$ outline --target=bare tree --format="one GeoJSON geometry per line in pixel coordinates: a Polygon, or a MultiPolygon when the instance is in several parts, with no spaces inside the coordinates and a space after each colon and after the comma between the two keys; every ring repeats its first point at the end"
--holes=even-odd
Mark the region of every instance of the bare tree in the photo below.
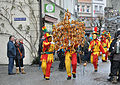
{"type": "MultiPolygon", "coordinates": [[[[17,2],[19,1],[17,0],[9,0],[11,1],[7,0],[9,1],[5,0],[7,1],[5,2],[10,4],[8,7],[7,4],[2,6],[0,6],[0,20],[5,21],[8,23],[15,32],[29,44],[29,45],[28,47],[25,43],[25,45],[28,49],[30,52],[32,57],[34,58],[38,56],[37,53],[37,43],[39,36],[38,23],[39,19],[38,21],[38,15],[40,14],[36,15],[34,9],[32,7],[33,2],[34,4],[34,0],[25,0],[17,2]],[[14,12],[15,10],[19,10],[19,13],[21,13],[25,15],[29,20],[32,24],[32,29],[30,25],[26,25],[26,27],[23,27],[22,24],[19,24],[18,27],[15,27],[14,23],[13,25],[13,16],[18,13],[14,12]],[[35,36],[31,35],[30,32],[33,28],[35,36]],[[26,6],[28,9],[28,11],[26,12],[24,7],[26,6]],[[27,12],[29,11],[30,13],[28,14],[27,12]],[[29,38],[27,37],[25,36],[29,36],[29,38]],[[32,15],[31,16],[31,17],[28,16],[32,15]],[[34,36],[34,40],[33,38],[34,36]]],[[[4,27],[5,23],[1,23],[0,26],[0,30],[4,27]]],[[[7,33],[2,33],[2,31],[0,34],[9,34],[6,32],[7,33]]],[[[7,31],[9,32],[8,29],[7,31]]],[[[1,0],[0,2],[2,2],[1,0]]],[[[4,1],[3,3],[5,3],[4,1]]]]}

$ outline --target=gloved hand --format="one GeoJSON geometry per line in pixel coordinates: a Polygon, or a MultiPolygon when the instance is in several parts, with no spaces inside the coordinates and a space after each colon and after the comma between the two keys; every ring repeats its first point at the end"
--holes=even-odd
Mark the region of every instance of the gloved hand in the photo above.
{"type": "Polygon", "coordinates": [[[88,49],[88,51],[91,51],[91,49],[88,49]]]}
{"type": "Polygon", "coordinates": [[[105,57],[105,54],[103,54],[103,57],[105,57]]]}

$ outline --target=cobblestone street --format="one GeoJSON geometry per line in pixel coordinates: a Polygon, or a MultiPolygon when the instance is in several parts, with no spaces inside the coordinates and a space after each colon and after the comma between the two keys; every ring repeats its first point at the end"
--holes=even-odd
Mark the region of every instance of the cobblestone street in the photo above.
{"type": "MultiPolygon", "coordinates": [[[[107,79],[109,72],[109,66],[110,66],[109,62],[105,63],[101,63],[103,62],[99,61],[99,69],[97,73],[95,73],[93,72],[93,68],[92,64],[89,63],[85,69],[84,74],[83,71],[84,67],[81,65],[80,64],[77,68],[77,77],[76,79],[66,80],[67,76],[66,72],[62,72],[58,71],[58,66],[59,62],[57,61],[53,63],[53,68],[51,68],[51,77],[49,81],[44,80],[41,69],[39,71],[38,66],[25,66],[25,71],[28,73],[24,75],[20,74],[18,74],[10,76],[7,73],[7,66],[0,66],[0,85],[112,85],[111,83],[107,81],[107,79]]],[[[15,73],[15,68],[14,71],[15,73]]],[[[118,85],[120,84],[119,82],[118,85]]]]}

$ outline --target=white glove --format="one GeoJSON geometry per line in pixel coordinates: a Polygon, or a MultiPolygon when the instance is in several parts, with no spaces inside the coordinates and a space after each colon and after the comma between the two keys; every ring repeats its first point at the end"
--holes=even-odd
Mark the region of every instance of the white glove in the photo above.
{"type": "Polygon", "coordinates": [[[105,57],[105,54],[103,54],[103,57],[105,57]]]}
{"type": "Polygon", "coordinates": [[[88,49],[88,51],[91,51],[91,49],[88,49]]]}
{"type": "Polygon", "coordinates": [[[99,53],[102,54],[102,52],[99,53]]]}
{"type": "Polygon", "coordinates": [[[114,47],[111,48],[114,49],[114,47]]]}
{"type": "Polygon", "coordinates": [[[109,51],[109,48],[107,48],[107,51],[109,51]]]}

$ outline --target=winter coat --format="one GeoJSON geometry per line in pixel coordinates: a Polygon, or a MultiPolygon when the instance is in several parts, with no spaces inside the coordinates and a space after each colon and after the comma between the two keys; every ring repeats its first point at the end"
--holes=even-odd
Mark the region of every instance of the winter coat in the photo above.
{"type": "Polygon", "coordinates": [[[14,58],[19,59],[21,58],[20,53],[21,52],[19,52],[20,48],[19,44],[15,44],[16,50],[16,57],[14,58]],[[18,50],[18,49],[19,49],[19,50],[18,50]]]}
{"type": "Polygon", "coordinates": [[[13,42],[11,41],[10,40],[7,44],[7,56],[10,58],[15,58],[16,54],[16,48],[13,42]]]}
{"type": "Polygon", "coordinates": [[[21,54],[22,52],[22,58],[26,57],[25,56],[25,52],[24,47],[22,43],[19,43],[20,48],[19,46],[20,50],[21,54]]]}
{"type": "Polygon", "coordinates": [[[117,45],[117,41],[116,41],[115,45],[114,45],[112,53],[113,53],[113,61],[119,61],[120,63],[120,53],[117,53],[117,46],[118,48],[119,47],[120,50],[120,42],[119,41],[119,46],[118,46],[117,45]]]}

